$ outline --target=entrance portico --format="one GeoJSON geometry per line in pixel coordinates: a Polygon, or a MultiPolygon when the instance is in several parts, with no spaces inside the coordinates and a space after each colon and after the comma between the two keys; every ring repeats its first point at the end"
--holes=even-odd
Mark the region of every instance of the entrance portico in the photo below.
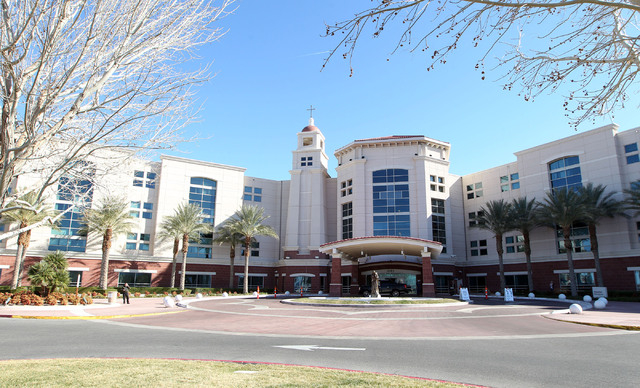
{"type": "Polygon", "coordinates": [[[436,257],[442,250],[442,244],[434,241],[410,237],[388,236],[376,236],[347,239],[328,243],[320,246],[320,252],[331,255],[332,261],[332,266],[330,284],[330,296],[342,296],[342,283],[341,279],[342,269],[342,260],[349,261],[357,264],[359,258],[367,256],[390,255],[416,256],[421,258],[422,268],[422,296],[435,296],[435,287],[431,263],[431,259],[436,257]]]}

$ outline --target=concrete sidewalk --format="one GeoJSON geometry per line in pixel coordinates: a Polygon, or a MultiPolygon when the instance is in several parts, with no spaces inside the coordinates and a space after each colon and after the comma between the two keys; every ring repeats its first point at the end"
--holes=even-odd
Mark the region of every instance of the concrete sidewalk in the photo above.
{"type": "MultiPolygon", "coordinates": [[[[164,307],[163,298],[131,298],[131,304],[121,304],[120,300],[114,304],[109,304],[106,299],[94,299],[94,303],[90,305],[66,306],[0,306],[0,318],[37,319],[113,319],[156,315],[173,314],[188,311],[188,308],[180,307],[164,307]]],[[[569,314],[567,309],[560,309],[550,314],[542,315],[546,318],[574,323],[630,330],[640,330],[640,303],[622,302],[609,302],[605,309],[600,310],[593,308],[584,310],[582,314],[569,314]]],[[[187,305],[192,302],[219,299],[224,297],[210,297],[199,299],[192,297],[182,299],[182,304],[187,305]]],[[[235,296],[226,298],[252,298],[243,296],[235,296]]]]}

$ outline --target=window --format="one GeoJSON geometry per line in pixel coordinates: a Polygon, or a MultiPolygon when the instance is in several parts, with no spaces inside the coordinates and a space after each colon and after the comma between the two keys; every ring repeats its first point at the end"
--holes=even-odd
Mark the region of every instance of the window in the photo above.
{"type": "Polygon", "coordinates": [[[353,213],[352,206],[352,202],[342,204],[342,239],[348,239],[353,237],[353,219],[352,215],[353,213]]]}
{"type": "Polygon", "coordinates": [[[151,285],[151,273],[124,272],[120,272],[118,278],[118,287],[122,287],[126,283],[128,283],[130,287],[147,287],[151,285]]]}
{"type": "MultiPolygon", "coordinates": [[[[251,276],[251,274],[248,278],[248,288],[251,290],[256,290],[258,286],[259,287],[264,288],[264,277],[260,276],[251,276]]],[[[242,288],[244,284],[244,275],[238,275],[238,288],[242,288]]]]}
{"type": "Polygon", "coordinates": [[[245,186],[243,199],[244,201],[248,201],[261,202],[262,194],[262,188],[257,187],[245,186]]]}
{"type": "Polygon", "coordinates": [[[303,146],[309,146],[313,144],[313,138],[311,137],[306,137],[304,138],[303,139],[303,146]]]}
{"type": "MultiPolygon", "coordinates": [[[[577,287],[591,287],[595,286],[594,276],[593,272],[578,272],[576,269],[575,274],[577,282],[577,287]]],[[[572,285],[569,277],[569,273],[560,273],[559,276],[559,283],[562,288],[568,288],[572,285]]]]}
{"type": "Polygon", "coordinates": [[[312,166],[313,164],[313,157],[309,156],[305,157],[301,157],[301,166],[303,167],[308,166],[312,166]]]}
{"type": "Polygon", "coordinates": [[[505,236],[505,249],[506,253],[524,252],[524,237],[521,235],[516,235],[514,236],[505,236]]]}
{"type": "Polygon", "coordinates": [[[311,288],[311,280],[312,278],[308,276],[297,276],[295,277],[294,278],[294,292],[299,292],[302,287],[303,292],[308,292],[311,288]]]}
{"type": "Polygon", "coordinates": [[[153,172],[147,172],[136,170],[134,172],[133,187],[144,187],[148,188],[155,189],[156,185],[156,180],[157,174],[153,172]]]}
{"type": "Polygon", "coordinates": [[[72,270],[68,271],[70,282],[69,281],[69,286],[74,287],[78,286],[82,286],[82,271],[77,271],[72,270]]]}
{"type": "Polygon", "coordinates": [[[484,256],[488,255],[487,244],[487,240],[476,240],[474,241],[470,241],[470,245],[471,251],[470,249],[471,256],[484,256]]]}
{"type": "Polygon", "coordinates": [[[435,199],[431,198],[432,212],[432,228],[433,240],[439,242],[443,244],[443,248],[442,253],[446,253],[446,237],[445,210],[445,204],[444,200],[440,199],[435,199]]]}
{"type": "Polygon", "coordinates": [[[127,241],[125,244],[125,249],[129,250],[150,251],[150,234],[140,233],[141,234],[135,233],[127,233],[127,241]]]}
{"type": "Polygon", "coordinates": [[[211,280],[212,276],[207,274],[193,274],[185,273],[185,287],[190,288],[211,288],[211,280]]]}
{"type": "Polygon", "coordinates": [[[637,291],[640,291],[640,271],[635,270],[634,273],[636,288],[637,291]]]}
{"type": "Polygon", "coordinates": [[[470,199],[479,198],[483,196],[483,192],[482,188],[483,188],[482,182],[477,182],[477,183],[466,185],[467,195],[467,199],[470,199]]]}
{"type": "Polygon", "coordinates": [[[640,243],[640,222],[636,222],[636,226],[638,234],[638,240],[640,243]]]}
{"type": "Polygon", "coordinates": [[[500,182],[501,192],[505,192],[509,190],[508,177],[508,176],[504,175],[506,176],[501,176],[499,179],[500,182]]]}
{"type": "Polygon", "coordinates": [[[353,181],[354,180],[351,179],[341,182],[341,196],[344,197],[353,193],[353,181]]]}
{"type": "Polygon", "coordinates": [[[633,154],[635,155],[630,155],[626,157],[627,164],[631,164],[635,163],[640,162],[640,155],[638,154],[633,154]]]}
{"type": "Polygon", "coordinates": [[[211,258],[211,249],[210,247],[206,247],[195,245],[190,245],[188,248],[187,257],[192,258],[211,258]]]}
{"type": "Polygon", "coordinates": [[[445,214],[445,201],[441,199],[431,199],[432,208],[432,212],[435,213],[441,214],[445,214]]]}
{"type": "Polygon", "coordinates": [[[433,182],[430,186],[430,190],[432,191],[436,191],[444,193],[445,191],[444,181],[445,181],[444,177],[437,176],[433,175],[430,175],[430,181],[433,182]]]}
{"type": "MultiPolygon", "coordinates": [[[[260,243],[256,241],[255,241],[251,243],[251,249],[250,256],[253,257],[259,257],[259,253],[260,243]]],[[[245,245],[243,242],[242,247],[241,256],[244,256],[245,254],[245,245]]]]}
{"type": "Polygon", "coordinates": [[[468,225],[471,227],[480,223],[481,222],[477,220],[484,215],[484,213],[483,211],[479,211],[477,212],[472,212],[468,213],[468,216],[469,220],[468,225]]]}
{"type": "Polygon", "coordinates": [[[627,164],[631,164],[635,163],[640,162],[640,156],[638,153],[638,147],[637,143],[632,143],[624,146],[625,154],[627,154],[626,157],[627,164]]]}
{"type": "MultiPolygon", "coordinates": [[[[572,225],[570,234],[572,243],[572,248],[573,252],[587,252],[591,251],[590,241],[589,236],[588,227],[585,223],[577,222],[572,225]]],[[[557,250],[559,254],[566,253],[564,238],[562,228],[556,227],[557,250]]]]}
{"type": "Polygon", "coordinates": [[[387,169],[373,172],[373,185],[372,189],[373,201],[373,210],[374,236],[410,236],[410,215],[408,175],[408,170],[400,169],[387,169]]]}
{"type": "MultiPolygon", "coordinates": [[[[61,212],[67,211],[59,220],[57,229],[51,229],[52,236],[49,241],[48,251],[57,251],[86,252],[86,236],[81,236],[79,231],[83,226],[83,209],[91,206],[93,191],[93,183],[88,179],[76,178],[68,176],[63,176],[59,180],[55,206],[55,210],[61,212]],[[72,210],[66,211],[73,206],[72,210]]],[[[87,164],[82,164],[78,166],[85,169],[87,164]]],[[[90,170],[89,175],[93,175],[90,170]]]]}
{"type": "Polygon", "coordinates": [[[152,219],[153,203],[149,203],[145,202],[143,203],[140,201],[131,201],[130,205],[131,211],[130,209],[129,215],[134,218],[140,218],[141,214],[143,219],[152,219]],[[143,210],[141,213],[141,206],[143,210]],[[151,211],[144,211],[145,210],[149,210],[151,211]]]}
{"type": "Polygon", "coordinates": [[[579,156],[571,156],[549,163],[549,173],[551,186],[552,190],[555,190],[563,188],[575,190],[582,187],[581,178],[581,170],[579,164],[579,156]]]}

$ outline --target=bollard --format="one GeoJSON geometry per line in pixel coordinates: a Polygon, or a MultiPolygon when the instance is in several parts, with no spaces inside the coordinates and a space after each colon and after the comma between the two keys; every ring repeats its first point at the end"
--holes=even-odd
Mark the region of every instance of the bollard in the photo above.
{"type": "Polygon", "coordinates": [[[301,285],[300,292],[300,296],[303,297],[303,288],[301,285]]]}
{"type": "Polygon", "coordinates": [[[274,287],[274,299],[277,299],[277,287],[278,286],[274,287]]]}
{"type": "Polygon", "coordinates": [[[485,287],[485,299],[488,300],[488,289],[489,288],[485,287]]]}
{"type": "Polygon", "coordinates": [[[258,285],[257,288],[257,299],[260,299],[260,289],[258,285]]]}

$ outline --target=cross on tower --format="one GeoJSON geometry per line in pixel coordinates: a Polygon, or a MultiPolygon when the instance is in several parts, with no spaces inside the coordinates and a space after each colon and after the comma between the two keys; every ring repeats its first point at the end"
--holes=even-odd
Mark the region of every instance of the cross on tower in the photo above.
{"type": "Polygon", "coordinates": [[[316,110],[311,104],[309,109],[306,110],[310,111],[310,118],[314,117],[313,116],[313,111],[316,110]]]}

